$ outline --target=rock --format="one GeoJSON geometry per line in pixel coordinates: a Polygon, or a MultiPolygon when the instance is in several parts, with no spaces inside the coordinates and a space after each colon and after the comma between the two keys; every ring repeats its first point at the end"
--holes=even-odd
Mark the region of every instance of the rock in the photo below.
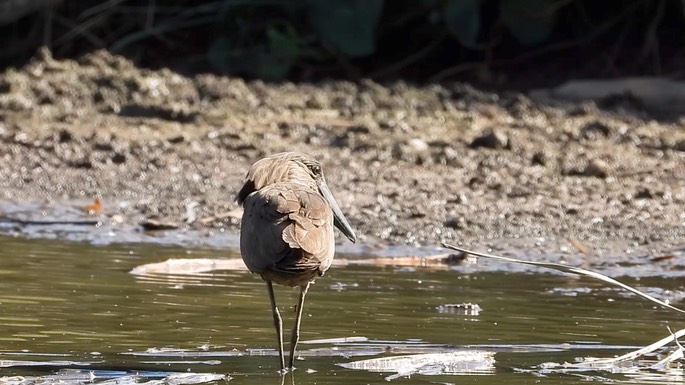
{"type": "Polygon", "coordinates": [[[110,217],[110,219],[112,224],[120,224],[124,223],[125,219],[122,215],[118,214],[115,214],[110,217]]]}
{"type": "Polygon", "coordinates": [[[583,171],[581,175],[596,177],[604,178],[608,176],[609,172],[609,165],[604,161],[600,159],[596,158],[590,161],[583,171]]]}
{"type": "Polygon", "coordinates": [[[510,145],[509,138],[504,134],[498,131],[493,130],[481,136],[476,138],[471,142],[470,147],[473,148],[478,148],[482,147],[496,149],[509,149],[510,145]]]}
{"type": "Polygon", "coordinates": [[[423,139],[415,138],[403,143],[396,143],[392,149],[392,154],[394,158],[416,163],[417,164],[429,164],[432,160],[430,152],[430,147],[423,139]]]}
{"type": "Polygon", "coordinates": [[[654,194],[653,193],[650,189],[645,187],[637,191],[634,196],[635,199],[650,199],[654,198],[654,194]]]}
{"type": "Polygon", "coordinates": [[[60,130],[57,137],[57,141],[60,143],[65,143],[70,142],[73,138],[73,136],[71,132],[65,129],[61,129],[63,130],[60,130]]]}
{"type": "Polygon", "coordinates": [[[454,217],[456,218],[451,218],[445,221],[443,224],[446,227],[456,229],[462,229],[466,226],[466,222],[464,218],[462,217],[454,217]]]}
{"type": "Polygon", "coordinates": [[[181,226],[179,223],[168,220],[161,220],[154,218],[149,218],[140,223],[144,230],[148,231],[171,230],[177,229],[181,226]]]}
{"type": "Polygon", "coordinates": [[[115,164],[121,164],[126,162],[126,157],[124,154],[118,153],[116,153],[112,156],[111,161],[115,164]]]}
{"type": "Polygon", "coordinates": [[[185,139],[184,135],[178,135],[167,139],[169,143],[173,144],[177,144],[181,143],[185,141],[185,139]]]}
{"type": "Polygon", "coordinates": [[[543,152],[537,152],[532,156],[531,160],[531,164],[534,165],[538,165],[545,166],[547,162],[547,157],[545,153],[543,152]]]}
{"type": "Polygon", "coordinates": [[[596,139],[597,136],[608,137],[611,133],[611,128],[607,125],[599,121],[594,121],[587,124],[581,128],[582,136],[587,139],[596,139]]]}

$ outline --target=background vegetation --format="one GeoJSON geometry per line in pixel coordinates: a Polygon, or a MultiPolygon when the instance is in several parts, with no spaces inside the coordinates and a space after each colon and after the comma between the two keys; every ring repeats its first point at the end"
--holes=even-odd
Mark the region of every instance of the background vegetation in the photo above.
{"type": "Polygon", "coordinates": [[[97,49],[107,49],[127,56],[143,66],[168,67],[185,72],[209,71],[270,80],[308,80],[329,77],[350,78],[369,77],[379,79],[400,77],[418,80],[441,80],[466,77],[473,81],[496,85],[517,82],[527,85],[562,81],[564,77],[660,74],[681,77],[685,54],[685,2],[677,0],[316,0],[133,1],[113,0],[0,0],[0,31],[4,40],[0,54],[0,66],[17,65],[33,55],[38,47],[48,45],[58,57],[73,57],[97,49]]]}

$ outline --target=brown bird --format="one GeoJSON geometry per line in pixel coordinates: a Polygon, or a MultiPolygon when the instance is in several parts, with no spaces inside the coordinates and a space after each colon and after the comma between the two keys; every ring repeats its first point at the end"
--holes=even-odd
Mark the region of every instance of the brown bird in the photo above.
{"type": "Polygon", "coordinates": [[[299,285],[300,291],[295,322],[291,336],[288,369],[292,369],[298,339],[304,300],[310,285],[316,277],[324,274],[331,265],[335,253],[334,226],[354,243],[357,237],[340,209],[327,186],[320,163],[310,156],[296,152],[286,152],[269,156],[254,163],[247,174],[246,181],[236,198],[244,208],[242,219],[240,240],[242,257],[249,270],[260,275],[267,285],[277,335],[281,371],[285,371],[283,348],[282,321],[274,296],[273,283],[294,287],[299,285]]]}

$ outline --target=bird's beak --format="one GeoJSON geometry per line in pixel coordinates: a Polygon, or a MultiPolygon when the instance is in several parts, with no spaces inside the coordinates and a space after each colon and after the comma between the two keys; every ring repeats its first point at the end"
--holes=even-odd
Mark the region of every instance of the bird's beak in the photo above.
{"type": "Polygon", "coordinates": [[[352,228],[340,209],[337,203],[329,189],[324,181],[320,181],[318,184],[319,191],[332,209],[334,217],[334,224],[348,239],[354,243],[356,242],[356,235],[352,228]]]}

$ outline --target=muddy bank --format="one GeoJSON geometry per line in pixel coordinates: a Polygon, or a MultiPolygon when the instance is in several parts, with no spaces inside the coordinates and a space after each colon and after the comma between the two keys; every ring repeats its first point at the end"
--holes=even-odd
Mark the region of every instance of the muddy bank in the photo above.
{"type": "MultiPolygon", "coordinates": [[[[368,82],[357,84],[340,81],[311,84],[270,84],[206,75],[184,77],[172,72],[138,69],[124,59],[101,51],[74,61],[55,61],[46,52],[25,67],[0,74],[0,198],[5,217],[68,219],[98,218],[110,225],[137,229],[152,219],[183,231],[190,229],[205,234],[238,233],[239,213],[234,197],[251,162],[269,153],[290,150],[305,151],[321,160],[330,186],[364,245],[438,246],[441,240],[480,245],[503,239],[526,239],[531,248],[543,238],[568,247],[568,236],[597,248],[618,242],[617,255],[629,248],[640,248],[656,254],[682,246],[685,233],[685,129],[680,121],[657,121],[637,107],[613,100],[598,107],[595,103],[542,105],[517,92],[493,94],[460,83],[418,86],[397,82],[384,85],[368,82]],[[81,209],[96,197],[103,201],[103,209],[89,215],[81,209]]],[[[4,231],[21,231],[21,223],[0,227],[4,231]]]]}

